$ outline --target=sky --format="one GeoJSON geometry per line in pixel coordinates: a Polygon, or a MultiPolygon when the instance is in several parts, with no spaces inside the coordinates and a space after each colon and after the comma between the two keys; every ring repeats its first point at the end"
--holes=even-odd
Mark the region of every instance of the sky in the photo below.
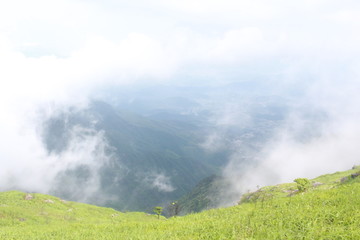
{"type": "MultiPolygon", "coordinates": [[[[360,44],[360,2],[353,0],[306,0],[298,2],[281,0],[166,0],[143,1],[87,0],[37,0],[31,1],[15,0],[0,2],[0,160],[3,166],[0,171],[1,182],[10,182],[17,176],[22,175],[24,180],[19,180],[18,186],[36,185],[41,190],[47,185],[41,174],[59,161],[56,157],[47,155],[39,136],[39,118],[52,115],[69,105],[84,106],[100,87],[151,84],[189,85],[196,84],[221,84],[232,81],[242,81],[254,76],[261,76],[273,86],[285,92],[289,85],[305,89],[303,97],[298,100],[298,105],[310,105],[327,113],[331,120],[321,128],[321,136],[310,143],[298,143],[293,132],[300,131],[305,123],[295,107],[284,126],[261,152],[262,164],[251,170],[260,173],[281,165],[266,178],[250,180],[254,184],[290,180],[296,175],[311,176],[320,172],[311,169],[333,170],[339,166],[344,168],[355,162],[360,153],[355,142],[359,142],[360,98],[358,93],[360,89],[360,44]],[[295,158],[289,163],[288,158],[295,158]]],[[[75,162],[81,162],[84,157],[77,149],[94,148],[94,141],[100,141],[105,147],[106,142],[100,133],[68,150],[75,162]]],[[[235,150],[228,169],[237,169],[237,154],[235,150]]],[[[109,157],[100,152],[95,154],[94,159],[100,155],[104,162],[109,157]]],[[[238,176],[237,171],[226,173],[230,176],[238,176]]],[[[234,186],[240,177],[232,177],[234,186]]],[[[51,181],[55,171],[48,176],[47,181],[51,181]]],[[[65,166],[57,166],[53,169],[61,169],[65,166]]],[[[70,159],[64,155],[61,159],[70,159]]]]}

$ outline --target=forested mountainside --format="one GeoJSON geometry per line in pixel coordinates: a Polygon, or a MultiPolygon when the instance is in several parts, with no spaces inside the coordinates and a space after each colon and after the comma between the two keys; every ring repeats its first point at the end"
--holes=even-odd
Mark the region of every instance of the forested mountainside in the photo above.
{"type": "Polygon", "coordinates": [[[43,138],[49,153],[58,154],[68,149],[74,131],[80,128],[89,130],[84,134],[93,134],[91,131],[102,132],[107,145],[106,153],[110,156],[106,162],[100,163],[95,173],[85,164],[76,166],[61,173],[58,177],[58,185],[53,187],[53,193],[68,199],[76,199],[76,192],[65,183],[83,185],[95,174],[99,175],[101,184],[99,190],[89,201],[105,200],[104,205],[115,207],[122,210],[138,210],[149,211],[154,204],[165,204],[184,195],[203,178],[216,172],[217,168],[212,162],[219,154],[215,155],[207,154],[198,144],[197,126],[192,125],[185,127],[146,118],[134,113],[118,111],[106,103],[97,101],[92,103],[88,109],[80,111],[72,110],[60,114],[47,120],[43,138]]]}

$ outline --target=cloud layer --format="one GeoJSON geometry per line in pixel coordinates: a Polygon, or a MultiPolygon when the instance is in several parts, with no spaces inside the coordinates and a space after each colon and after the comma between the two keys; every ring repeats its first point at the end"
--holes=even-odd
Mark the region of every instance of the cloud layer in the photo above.
{"type": "MultiPolygon", "coordinates": [[[[264,176],[259,179],[252,179],[237,167],[239,163],[236,149],[229,166],[225,171],[239,192],[243,191],[243,185],[262,184],[289,180],[300,175],[313,176],[319,173],[354,164],[359,153],[356,146],[358,141],[360,100],[358,96],[360,85],[359,73],[360,7],[358,1],[329,1],[317,0],[294,3],[287,1],[236,1],[232,0],[218,1],[169,1],[157,0],[150,3],[143,1],[124,2],[111,0],[101,1],[49,1],[39,0],[31,1],[17,0],[0,2],[0,107],[1,111],[0,126],[1,189],[8,189],[16,186],[34,191],[47,190],[54,174],[68,168],[69,161],[79,163],[86,158],[90,167],[99,153],[93,150],[96,145],[106,144],[101,133],[95,132],[85,138],[77,139],[83,132],[79,131],[73,137],[76,142],[66,154],[56,157],[48,154],[42,145],[39,133],[44,116],[49,117],[65,106],[85,107],[90,96],[96,95],[99,87],[139,84],[169,84],[190,86],[197,84],[221,85],[226,82],[242,81],[259,76],[270,84],[269,93],[283,95],[294,100],[293,109],[284,125],[255,158],[262,159],[251,170],[251,176],[264,176]],[[316,134],[305,142],[299,141],[296,132],[313,131],[305,127],[314,125],[314,121],[297,113],[305,106],[323,113],[327,119],[315,127],[316,134]],[[66,164],[61,167],[55,166],[60,156],[66,164]],[[292,96],[293,92],[302,94],[298,98],[292,96]],[[85,156],[88,151],[92,156],[85,156]]],[[[244,105],[228,103],[216,121],[221,126],[232,126],[250,121],[242,110],[244,105]]],[[[168,192],[167,176],[154,178],[153,186],[168,192]]],[[[215,132],[205,145],[210,148],[214,142],[221,142],[221,133],[215,132]]]]}

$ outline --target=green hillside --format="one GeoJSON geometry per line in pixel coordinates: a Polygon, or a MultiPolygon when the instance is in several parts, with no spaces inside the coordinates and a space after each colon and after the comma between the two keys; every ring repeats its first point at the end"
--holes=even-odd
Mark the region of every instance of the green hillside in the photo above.
{"type": "Polygon", "coordinates": [[[40,194],[31,194],[32,199],[26,200],[26,194],[16,191],[0,193],[0,239],[136,239],[298,239],[357,239],[360,235],[360,186],[359,167],[348,171],[325,175],[311,180],[307,190],[302,192],[296,192],[297,184],[293,183],[282,184],[262,188],[255,192],[243,196],[241,205],[220,209],[214,209],[182,217],[164,218],[157,219],[156,216],[143,213],[123,213],[107,208],[97,207],[85,204],[63,201],[57,198],[40,194]]]}
{"type": "Polygon", "coordinates": [[[224,182],[222,178],[213,174],[212,176],[206,178],[199,182],[192,190],[192,191],[185,195],[179,199],[178,204],[180,207],[180,215],[191,213],[198,212],[208,209],[214,208],[220,204],[222,196],[222,192],[225,188],[224,182]]]}

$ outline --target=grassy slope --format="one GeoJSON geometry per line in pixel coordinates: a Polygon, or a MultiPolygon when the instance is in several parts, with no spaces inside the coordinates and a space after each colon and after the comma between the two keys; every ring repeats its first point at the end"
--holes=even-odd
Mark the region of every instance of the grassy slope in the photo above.
{"type": "Polygon", "coordinates": [[[359,171],[358,169],[348,171],[327,175],[312,180],[312,182],[320,182],[324,185],[313,187],[306,192],[287,197],[296,186],[292,183],[267,187],[244,197],[244,203],[234,207],[205,211],[201,213],[168,219],[163,218],[159,220],[154,216],[141,213],[120,213],[108,208],[102,208],[84,204],[69,202],[63,202],[56,198],[36,193],[34,200],[24,200],[25,193],[15,192],[0,193],[0,239],[162,239],[357,239],[360,235],[360,177],[340,183],[341,178],[359,171]],[[55,203],[45,203],[45,199],[51,199],[55,203]]]}

